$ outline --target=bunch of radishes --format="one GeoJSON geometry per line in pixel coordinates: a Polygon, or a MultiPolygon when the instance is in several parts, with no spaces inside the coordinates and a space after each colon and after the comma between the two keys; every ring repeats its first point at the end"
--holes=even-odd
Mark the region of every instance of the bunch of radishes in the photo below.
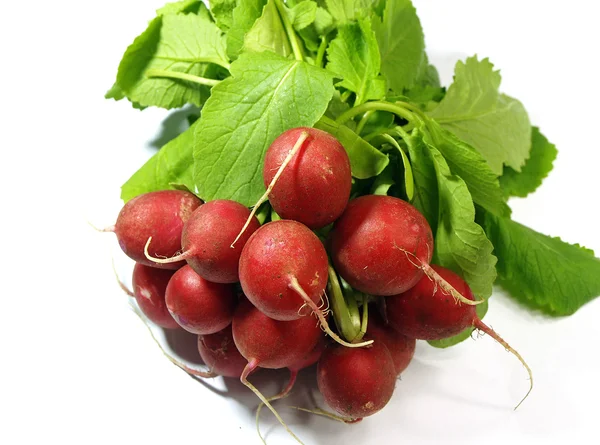
{"type": "Polygon", "coordinates": [[[407,367],[413,355],[416,339],[434,340],[451,337],[472,326],[487,333],[521,357],[476,316],[476,300],[465,281],[448,269],[429,265],[435,248],[428,221],[408,202],[389,196],[368,195],[350,198],[352,181],[349,159],[342,145],[330,134],[311,128],[294,128],[277,137],[265,155],[263,175],[267,198],[273,211],[271,221],[261,224],[254,211],[231,200],[216,200],[205,203],[188,191],[169,190],[146,193],[126,202],[113,229],[124,252],[137,262],[133,272],[133,293],[140,308],[150,321],[166,329],[181,328],[198,335],[198,350],[210,372],[197,371],[184,367],[189,372],[206,377],[218,375],[240,378],[285,424],[268,401],[285,396],[292,388],[298,370],[318,362],[318,386],[327,404],[345,421],[352,422],[380,411],[390,400],[399,374],[407,367]],[[248,381],[249,374],[258,368],[290,368],[291,382],[282,393],[268,400],[248,381]],[[328,316],[332,311],[336,327],[330,327],[328,316]]]}

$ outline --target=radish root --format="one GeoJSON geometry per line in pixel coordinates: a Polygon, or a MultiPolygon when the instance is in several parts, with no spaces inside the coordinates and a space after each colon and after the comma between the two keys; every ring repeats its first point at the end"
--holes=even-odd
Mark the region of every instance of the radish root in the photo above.
{"type": "Polygon", "coordinates": [[[192,375],[204,378],[213,378],[219,375],[211,371],[202,371],[191,368],[177,360],[168,353],[166,351],[156,337],[150,326],[147,322],[139,309],[135,305],[130,303],[131,308],[134,312],[146,326],[152,338],[162,352],[172,363],[180,368],[189,374],[192,375]]]}
{"type": "Polygon", "coordinates": [[[289,288],[295,291],[305,302],[312,310],[319,320],[322,328],[330,337],[340,344],[346,347],[362,347],[367,346],[373,343],[373,340],[357,343],[350,343],[345,341],[331,330],[325,317],[322,310],[311,299],[300,285],[296,277],[292,276],[290,278],[289,288]]]}
{"type": "Polygon", "coordinates": [[[293,406],[288,407],[296,410],[306,412],[325,417],[347,424],[351,424],[360,422],[363,418],[352,418],[340,416],[322,409],[320,408],[316,408],[312,410],[310,409],[299,407],[293,406]]]}
{"type": "Polygon", "coordinates": [[[191,255],[189,251],[180,254],[170,258],[160,258],[154,257],[150,255],[148,250],[152,240],[152,237],[149,237],[145,245],[144,249],[144,253],[147,259],[156,263],[161,264],[167,264],[185,260],[191,257],[191,255]]]}
{"type": "MultiPolygon", "coordinates": [[[[288,396],[292,389],[296,381],[296,379],[299,371],[290,369],[290,377],[288,383],[284,389],[278,394],[267,399],[270,402],[284,398],[288,396]]],[[[266,444],[266,442],[261,433],[259,421],[262,408],[265,405],[262,401],[257,408],[256,417],[256,426],[258,434],[262,442],[266,444]]]]}
{"type": "Polygon", "coordinates": [[[244,369],[240,378],[241,383],[248,387],[260,399],[262,403],[268,407],[275,416],[280,423],[292,437],[296,440],[301,444],[304,445],[302,441],[294,434],[286,424],[278,413],[272,406],[267,398],[253,385],[248,381],[247,377],[253,370],[257,368],[258,364],[257,360],[250,360],[244,369]]]}
{"type": "Polygon", "coordinates": [[[523,365],[526,369],[529,375],[530,385],[529,389],[525,395],[521,400],[515,407],[514,410],[518,409],[519,407],[525,400],[530,394],[533,388],[533,375],[531,369],[519,353],[514,349],[498,334],[491,328],[484,323],[477,317],[473,325],[476,329],[488,335],[501,344],[504,348],[515,356],[523,365]]]}
{"type": "Polygon", "coordinates": [[[308,132],[305,131],[301,133],[292,149],[286,157],[273,178],[264,194],[260,198],[254,206],[246,222],[237,236],[229,247],[234,248],[235,244],[246,230],[259,207],[267,200],[270,193],[281,175],[293,157],[298,151],[309,136],[308,132]]]}
{"type": "Polygon", "coordinates": [[[436,272],[430,265],[418,258],[415,254],[395,245],[395,248],[405,253],[409,261],[416,267],[422,270],[428,278],[434,282],[437,290],[438,285],[447,295],[452,295],[457,303],[461,302],[468,305],[477,305],[482,303],[486,300],[471,300],[465,297],[436,272]],[[413,258],[417,261],[413,261],[413,258]]]}

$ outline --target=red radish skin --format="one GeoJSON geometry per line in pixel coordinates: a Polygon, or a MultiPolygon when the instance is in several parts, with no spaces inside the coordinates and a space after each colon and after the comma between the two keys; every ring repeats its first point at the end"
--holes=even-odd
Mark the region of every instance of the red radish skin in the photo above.
{"type": "Polygon", "coordinates": [[[431,262],[434,246],[432,232],[425,218],[410,204],[400,199],[388,196],[368,195],[351,200],[341,217],[335,222],[330,241],[332,260],[337,271],[351,286],[358,290],[375,295],[396,295],[409,289],[416,284],[423,275],[423,268],[431,262]]]}
{"type": "Polygon", "coordinates": [[[343,416],[357,420],[374,414],[382,409],[389,401],[393,394],[397,376],[391,354],[383,343],[376,342],[367,348],[346,348],[336,344],[328,346],[323,353],[318,363],[317,372],[317,383],[326,403],[335,411],[343,416]]]}
{"type": "MultiPolygon", "coordinates": [[[[474,306],[457,303],[453,295],[438,286],[425,275],[414,287],[399,295],[386,298],[386,305],[387,317],[391,326],[400,333],[413,338],[427,340],[438,340],[448,338],[458,334],[467,328],[473,327],[487,334],[499,343],[519,360],[527,370],[530,380],[530,387],[526,395],[515,408],[516,410],[530,393],[533,387],[533,378],[531,370],[520,354],[492,329],[480,320],[474,306]]],[[[433,270],[456,290],[469,300],[475,300],[474,296],[468,284],[459,276],[450,270],[440,266],[432,265],[433,270]]]]}
{"type": "Polygon", "coordinates": [[[388,349],[392,357],[396,374],[399,375],[408,367],[414,355],[416,344],[416,340],[399,333],[389,326],[385,325],[379,316],[370,313],[367,330],[367,335],[375,341],[383,343],[388,349]]]}
{"type": "Polygon", "coordinates": [[[222,330],[231,323],[237,301],[234,286],[230,284],[214,283],[206,280],[196,273],[190,266],[186,265],[174,273],[166,288],[165,299],[168,310],[174,319],[186,330],[195,334],[212,334],[222,330]]]}
{"type": "Polygon", "coordinates": [[[292,321],[280,321],[270,318],[255,307],[247,299],[242,299],[235,312],[232,323],[233,337],[237,348],[247,361],[257,361],[260,367],[272,369],[288,368],[313,351],[323,334],[315,317],[308,315],[292,321]]]}
{"type": "MultiPolygon", "coordinates": [[[[249,300],[266,315],[276,320],[283,321],[298,320],[302,315],[300,310],[305,304],[304,299],[290,286],[293,277],[314,303],[318,303],[324,292],[328,277],[328,261],[325,249],[318,237],[303,224],[289,220],[281,220],[264,224],[250,237],[243,250],[240,258],[239,273],[242,289],[249,300]]],[[[310,313],[309,308],[303,313],[310,313]]]]}
{"type": "Polygon", "coordinates": [[[169,281],[173,275],[174,271],[159,269],[138,263],[134,267],[132,280],[133,290],[133,294],[140,309],[146,317],[158,326],[169,329],[175,329],[180,327],[168,311],[165,301],[165,292],[169,281]]]}
{"type": "Polygon", "coordinates": [[[298,221],[313,229],[319,229],[335,221],[343,212],[348,202],[351,188],[351,170],[348,156],[344,148],[337,139],[324,131],[312,128],[300,127],[285,131],[274,141],[266,152],[263,170],[263,177],[265,188],[269,185],[302,133],[308,133],[308,137],[291,159],[269,194],[269,200],[273,208],[282,218],[298,221]]]}
{"type": "Polygon", "coordinates": [[[247,360],[241,355],[234,342],[231,325],[220,331],[212,334],[198,336],[198,349],[201,357],[207,367],[214,373],[225,377],[240,378],[244,369],[247,364],[247,360]]]}
{"type": "MultiPolygon", "coordinates": [[[[241,204],[230,200],[215,200],[205,204],[192,213],[183,230],[181,240],[183,252],[176,256],[166,259],[160,259],[149,256],[151,260],[164,264],[185,260],[198,274],[207,280],[217,283],[234,283],[239,281],[238,272],[240,255],[247,240],[261,226],[256,217],[252,216],[250,210],[241,204]]],[[[150,240],[146,246],[153,245],[154,241],[150,240]]]]}
{"type": "Polygon", "coordinates": [[[146,258],[144,251],[148,238],[153,237],[153,242],[149,254],[154,257],[168,258],[178,253],[181,248],[181,238],[184,225],[194,210],[201,206],[202,201],[191,193],[185,191],[171,190],[165,190],[146,193],[138,196],[127,202],[119,213],[114,229],[120,246],[124,253],[137,262],[149,266],[166,269],[177,269],[184,265],[183,261],[166,264],[160,264],[146,258]]]}

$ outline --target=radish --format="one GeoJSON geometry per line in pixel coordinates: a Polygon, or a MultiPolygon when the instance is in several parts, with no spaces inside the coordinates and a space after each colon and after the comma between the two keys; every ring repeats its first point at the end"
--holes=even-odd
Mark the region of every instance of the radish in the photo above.
{"type": "MultiPolygon", "coordinates": [[[[533,388],[533,378],[531,370],[519,353],[515,350],[492,329],[482,322],[473,306],[457,303],[449,293],[427,277],[423,277],[414,287],[399,295],[386,298],[386,307],[387,317],[391,326],[399,332],[411,338],[427,340],[438,340],[451,337],[458,334],[467,328],[473,327],[489,335],[517,357],[525,367],[530,376],[530,389],[515,409],[524,401],[533,388]]],[[[450,270],[433,264],[432,268],[447,282],[465,297],[471,300],[475,299],[470,287],[463,279],[450,270]]]]}
{"type": "Polygon", "coordinates": [[[415,265],[415,261],[407,256],[405,251],[411,252],[422,264],[428,264],[432,257],[434,245],[432,232],[426,220],[412,205],[400,199],[388,196],[368,195],[351,200],[343,214],[336,222],[331,233],[331,252],[334,265],[339,274],[355,289],[375,295],[394,295],[413,287],[423,274],[422,268],[415,265]]]}
{"type": "MultiPolygon", "coordinates": [[[[238,265],[241,252],[247,240],[260,226],[256,217],[252,216],[250,210],[241,204],[231,200],[215,200],[206,203],[194,211],[183,228],[181,243],[182,253],[173,257],[162,259],[155,258],[149,254],[148,258],[156,263],[165,264],[186,260],[193,270],[205,279],[217,283],[234,283],[239,281],[238,272],[238,265]],[[235,239],[242,227],[246,227],[241,236],[235,239]],[[233,240],[236,239],[236,244],[232,247],[233,240]],[[248,219],[248,225],[244,226],[248,219]]],[[[153,238],[146,244],[154,246],[153,238]]]]}
{"type": "Polygon", "coordinates": [[[138,196],[127,202],[121,210],[114,226],[104,230],[107,231],[114,231],[123,252],[138,263],[159,268],[177,269],[186,263],[181,261],[163,264],[151,260],[146,257],[144,250],[148,238],[152,237],[154,241],[149,254],[154,257],[172,257],[180,250],[183,226],[194,210],[201,206],[202,201],[190,192],[175,190],[165,190],[146,193],[138,196]]]}
{"type": "Polygon", "coordinates": [[[299,221],[312,229],[319,229],[333,222],[341,215],[349,200],[352,179],[349,158],[344,148],[337,139],[324,131],[312,128],[299,127],[291,129],[281,134],[270,146],[266,153],[263,168],[263,177],[265,188],[269,185],[302,134],[307,133],[307,137],[290,161],[269,194],[269,200],[273,208],[281,218],[299,221]]]}
{"type": "Polygon", "coordinates": [[[169,312],[165,300],[165,292],[169,281],[172,277],[175,271],[159,269],[142,264],[137,263],[134,267],[132,280],[133,290],[133,294],[140,309],[152,322],[161,327],[169,329],[179,328],[179,324],[174,319],[169,312]]]}
{"type": "Polygon", "coordinates": [[[230,324],[237,301],[234,287],[230,284],[214,283],[206,280],[196,273],[189,265],[186,265],[173,274],[166,287],[165,300],[169,312],[177,322],[186,330],[195,334],[212,334],[220,331],[230,324]]]}
{"type": "Polygon", "coordinates": [[[231,324],[220,331],[212,334],[198,336],[198,349],[201,357],[205,364],[213,373],[227,377],[240,378],[244,369],[248,362],[240,353],[234,342],[231,324]]]}
{"type": "Polygon", "coordinates": [[[400,333],[384,323],[380,316],[370,312],[367,330],[367,336],[377,342],[383,343],[387,348],[390,353],[394,363],[394,367],[397,375],[400,375],[408,366],[414,355],[416,344],[416,340],[400,333]]]}
{"type": "Polygon", "coordinates": [[[397,377],[392,356],[383,342],[376,342],[367,348],[345,348],[335,344],[331,345],[326,348],[318,362],[317,375],[318,387],[328,405],[340,414],[356,421],[376,413],[384,407],[392,397],[397,377]]]}
{"type": "Polygon", "coordinates": [[[305,305],[316,314],[324,330],[336,341],[349,347],[361,347],[370,343],[349,343],[343,340],[330,329],[322,310],[316,304],[324,294],[328,278],[328,259],[324,246],[316,235],[301,223],[290,220],[279,220],[262,225],[248,240],[241,254],[239,273],[241,286],[248,299],[262,312],[275,320],[284,321],[296,320],[302,317],[302,309],[305,305]]]}
{"type": "Polygon", "coordinates": [[[317,321],[311,316],[302,317],[292,321],[280,321],[270,318],[250,303],[247,299],[243,298],[237,308],[233,318],[232,325],[233,338],[236,346],[243,357],[247,360],[247,364],[240,378],[241,382],[255,393],[260,399],[273,413],[290,434],[299,441],[267,399],[247,379],[248,375],[258,367],[277,369],[293,366],[313,351],[323,334],[317,321]]]}

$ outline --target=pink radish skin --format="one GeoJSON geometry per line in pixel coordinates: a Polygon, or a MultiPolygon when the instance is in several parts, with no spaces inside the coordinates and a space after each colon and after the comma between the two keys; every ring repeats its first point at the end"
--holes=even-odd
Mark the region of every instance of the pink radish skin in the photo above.
{"type": "Polygon", "coordinates": [[[256,361],[262,368],[276,369],[285,368],[293,365],[308,354],[312,352],[323,334],[316,319],[311,315],[305,316],[293,321],[278,321],[270,318],[256,308],[247,299],[242,299],[235,312],[232,324],[233,337],[237,348],[247,361],[256,361]]]}
{"type": "Polygon", "coordinates": [[[133,294],[139,307],[146,317],[158,326],[169,329],[175,329],[180,327],[168,311],[165,301],[165,292],[169,281],[173,275],[175,271],[157,269],[143,264],[137,263],[134,267],[132,280],[133,290],[133,294]]]}
{"type": "Polygon", "coordinates": [[[235,345],[233,338],[231,324],[221,331],[211,334],[198,336],[198,349],[201,357],[207,367],[214,373],[225,377],[240,378],[244,369],[247,364],[247,360],[242,356],[235,345]]]}
{"type": "Polygon", "coordinates": [[[375,341],[383,343],[388,349],[392,357],[396,374],[399,375],[408,367],[414,355],[416,344],[416,340],[401,334],[390,327],[385,325],[379,316],[370,313],[367,330],[367,335],[375,341]]]}
{"type": "Polygon", "coordinates": [[[165,299],[168,311],[181,327],[194,334],[212,334],[222,330],[231,323],[237,300],[233,285],[209,282],[197,274],[190,266],[186,265],[174,273],[166,288],[165,299]]]}
{"type": "Polygon", "coordinates": [[[367,195],[351,200],[343,214],[335,223],[330,240],[332,260],[338,273],[355,289],[374,295],[396,295],[409,289],[416,284],[423,275],[423,268],[431,262],[434,246],[433,235],[425,218],[410,204],[400,199],[388,196],[367,195]]]}
{"type": "Polygon", "coordinates": [[[232,249],[231,245],[250,215],[250,210],[241,204],[230,200],[216,200],[208,202],[196,210],[189,219],[183,230],[182,241],[183,255],[186,259],[188,264],[201,276],[207,280],[217,283],[234,283],[239,281],[238,271],[240,255],[245,244],[252,234],[260,227],[260,223],[254,216],[232,249]]]}
{"type": "Polygon", "coordinates": [[[324,292],[328,277],[328,261],[325,249],[319,238],[304,225],[295,221],[281,220],[264,224],[248,240],[240,256],[239,273],[241,285],[245,295],[262,312],[275,320],[284,321],[296,320],[309,313],[309,307],[301,314],[300,309],[306,304],[302,297],[290,287],[294,278],[314,303],[319,302],[324,292]]]}
{"type": "Polygon", "coordinates": [[[148,238],[152,237],[153,241],[149,252],[152,256],[164,258],[174,256],[181,248],[181,238],[184,225],[194,210],[201,206],[202,201],[189,192],[174,190],[165,190],[142,194],[128,201],[120,211],[114,229],[120,246],[124,253],[137,262],[149,266],[166,269],[177,269],[184,265],[183,261],[167,264],[159,264],[148,259],[143,251],[148,238]]]}
{"type": "Polygon", "coordinates": [[[322,228],[336,220],[342,213],[348,202],[351,188],[351,172],[349,158],[344,148],[337,139],[324,131],[312,128],[300,127],[285,131],[274,141],[266,152],[263,170],[264,185],[267,187],[303,132],[308,133],[308,137],[297,152],[292,158],[269,194],[269,200],[273,208],[282,218],[299,221],[312,229],[322,228]]]}
{"type": "Polygon", "coordinates": [[[367,348],[348,348],[335,344],[328,346],[323,353],[318,363],[317,374],[318,387],[328,405],[340,415],[357,420],[374,414],[382,409],[389,401],[393,394],[397,376],[391,354],[383,343],[376,342],[367,348]]]}

